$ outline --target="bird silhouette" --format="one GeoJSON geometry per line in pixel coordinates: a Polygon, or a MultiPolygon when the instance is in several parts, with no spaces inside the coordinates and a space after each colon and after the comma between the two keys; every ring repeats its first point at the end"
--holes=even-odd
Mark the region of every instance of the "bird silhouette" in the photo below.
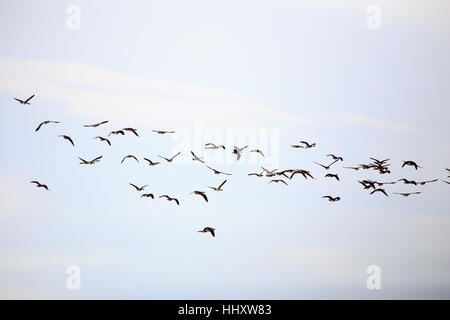
{"type": "Polygon", "coordinates": [[[34,184],[37,186],[35,187],[42,188],[43,188],[49,191],[50,191],[47,185],[43,184],[39,183],[41,182],[35,181],[31,181],[30,183],[34,184]]]}
{"type": "Polygon", "coordinates": [[[101,141],[107,142],[110,147],[111,145],[110,139],[109,141],[107,138],[100,137],[102,136],[98,136],[93,138],[94,139],[99,139],[101,141]]]}
{"type": "Polygon", "coordinates": [[[90,161],[88,161],[82,158],[78,157],[82,162],[79,163],[81,164],[88,165],[92,165],[99,161],[103,157],[101,156],[100,156],[90,161]]]}
{"type": "Polygon", "coordinates": [[[165,160],[170,163],[171,162],[175,159],[174,158],[181,154],[181,152],[179,152],[171,158],[166,158],[159,155],[157,156],[165,160]]]}
{"type": "Polygon", "coordinates": [[[326,198],[331,202],[341,201],[340,200],[342,199],[339,197],[333,197],[328,195],[326,196],[322,196],[322,198],[326,198]]]}
{"type": "Polygon", "coordinates": [[[53,123],[57,124],[55,123],[59,123],[59,121],[45,121],[41,122],[35,130],[36,132],[39,131],[42,126],[48,124],[53,123]]]}
{"type": "Polygon", "coordinates": [[[148,185],[145,185],[141,187],[139,187],[131,183],[128,183],[136,189],[136,191],[140,192],[144,190],[148,185]]]}
{"type": "Polygon", "coordinates": [[[218,187],[212,187],[210,186],[208,187],[216,191],[223,191],[222,186],[223,188],[223,186],[227,181],[228,180],[224,180],[218,187]]]}
{"type": "Polygon", "coordinates": [[[95,128],[100,126],[101,125],[105,124],[109,122],[107,119],[106,121],[104,121],[97,123],[88,125],[84,125],[84,127],[88,127],[95,128]]]}
{"type": "Polygon", "coordinates": [[[144,158],[144,160],[148,162],[150,166],[154,166],[160,164],[160,162],[154,162],[147,158],[144,158]]]}
{"type": "Polygon", "coordinates": [[[127,155],[122,159],[121,164],[127,159],[129,158],[133,158],[134,159],[139,163],[139,161],[135,156],[130,154],[131,155],[127,155]]]}
{"type": "Polygon", "coordinates": [[[373,194],[377,192],[380,192],[387,196],[388,196],[388,195],[384,189],[380,188],[377,188],[370,193],[371,194],[373,194]]]}
{"type": "Polygon", "coordinates": [[[200,195],[207,203],[208,201],[208,199],[204,191],[198,191],[196,190],[190,193],[193,194],[200,195]]]}
{"type": "Polygon", "coordinates": [[[271,182],[276,183],[283,183],[287,186],[288,185],[284,180],[280,179],[273,179],[269,181],[268,184],[273,183],[271,182]]]}
{"type": "Polygon", "coordinates": [[[225,146],[223,145],[216,145],[212,143],[206,143],[205,145],[205,149],[216,149],[223,148],[221,149],[225,150],[225,146]]]}
{"type": "Polygon", "coordinates": [[[113,131],[108,134],[109,137],[111,134],[115,135],[119,135],[119,134],[123,135],[125,134],[123,130],[116,130],[118,131],[113,131]]]}
{"type": "Polygon", "coordinates": [[[250,151],[251,152],[258,153],[263,157],[265,157],[264,153],[259,149],[255,149],[250,151]]]}
{"type": "Polygon", "coordinates": [[[151,130],[154,132],[158,134],[162,134],[160,135],[170,133],[175,133],[175,131],[170,131],[156,130],[151,130]]]}
{"type": "Polygon", "coordinates": [[[213,237],[215,237],[215,229],[211,227],[206,227],[202,230],[201,230],[197,232],[204,233],[210,232],[213,237]]]}
{"type": "Polygon", "coordinates": [[[335,178],[336,180],[340,181],[338,174],[334,174],[328,173],[330,174],[326,174],[325,177],[331,178],[335,178]]]}
{"type": "Polygon", "coordinates": [[[192,150],[191,152],[192,158],[193,161],[197,161],[203,163],[205,162],[201,159],[203,158],[201,158],[196,155],[195,154],[192,150]]]}
{"type": "Polygon", "coordinates": [[[325,170],[329,170],[332,165],[338,161],[340,160],[334,160],[333,162],[328,165],[327,166],[314,161],[314,163],[319,165],[323,167],[325,170]]]}
{"type": "Polygon", "coordinates": [[[421,166],[417,165],[417,163],[413,161],[409,160],[407,161],[403,161],[402,168],[406,166],[411,166],[415,168],[417,170],[418,168],[422,168],[421,166]]]}
{"type": "Polygon", "coordinates": [[[393,192],[393,194],[397,194],[402,196],[407,197],[414,194],[419,194],[422,192],[418,192],[404,193],[399,193],[393,192]]]}
{"type": "Polygon", "coordinates": [[[139,134],[137,133],[137,129],[131,128],[123,128],[122,130],[131,132],[137,136],[139,137],[139,134]]]}
{"type": "Polygon", "coordinates": [[[29,101],[35,96],[33,93],[33,95],[28,98],[29,99],[23,100],[17,98],[13,98],[21,104],[24,105],[30,105],[29,101]]]}
{"type": "Polygon", "coordinates": [[[143,194],[142,193],[141,198],[145,197],[143,198],[150,198],[154,199],[154,195],[151,193],[145,193],[147,194],[143,194]]]}
{"type": "Polygon", "coordinates": [[[165,198],[169,201],[175,201],[178,206],[179,204],[179,200],[175,198],[171,197],[167,195],[162,195],[158,197],[161,198],[165,198]]]}
{"type": "Polygon", "coordinates": [[[66,135],[60,135],[57,137],[62,137],[64,139],[68,141],[75,147],[74,143],[71,137],[70,137],[66,135]]]}
{"type": "Polygon", "coordinates": [[[225,173],[218,170],[212,168],[208,166],[205,166],[214,172],[214,174],[218,175],[220,174],[227,175],[231,175],[233,174],[227,173],[225,173]]]}

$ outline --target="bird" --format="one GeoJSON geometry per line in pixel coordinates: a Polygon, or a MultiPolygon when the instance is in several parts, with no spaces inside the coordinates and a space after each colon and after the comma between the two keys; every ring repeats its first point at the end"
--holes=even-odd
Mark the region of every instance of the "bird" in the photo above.
{"type": "Polygon", "coordinates": [[[400,179],[397,181],[402,181],[405,183],[403,184],[408,184],[417,185],[417,182],[412,180],[411,181],[404,178],[400,179]]]}
{"type": "Polygon", "coordinates": [[[160,164],[160,162],[154,162],[147,158],[144,158],[144,160],[148,162],[150,166],[154,166],[160,164]]]}
{"type": "Polygon", "coordinates": [[[372,158],[368,158],[374,161],[375,163],[375,164],[379,165],[383,165],[385,163],[391,159],[389,159],[379,160],[375,158],[374,158],[370,157],[372,158]]]}
{"type": "Polygon", "coordinates": [[[376,192],[380,192],[386,195],[387,197],[388,195],[384,189],[381,188],[377,188],[373,190],[370,194],[374,194],[376,192]]]}
{"type": "Polygon", "coordinates": [[[262,157],[266,157],[265,156],[262,151],[258,149],[254,149],[254,150],[249,151],[252,152],[258,153],[262,155],[262,157]]]}
{"type": "Polygon", "coordinates": [[[166,161],[170,163],[171,162],[172,162],[174,158],[181,154],[181,152],[179,152],[171,158],[169,159],[158,155],[158,157],[159,157],[166,160],[166,161]]]}
{"type": "Polygon", "coordinates": [[[364,189],[369,189],[371,188],[376,189],[375,182],[370,180],[365,180],[361,181],[357,181],[364,186],[364,189]]]}
{"type": "Polygon", "coordinates": [[[127,155],[122,159],[121,164],[123,163],[125,159],[129,158],[133,158],[134,159],[139,163],[138,159],[133,155],[127,155]]]}
{"type": "Polygon", "coordinates": [[[249,173],[248,176],[252,176],[263,177],[263,175],[264,171],[260,172],[262,173],[249,173]]]}
{"type": "Polygon", "coordinates": [[[85,160],[79,157],[78,157],[82,162],[79,163],[81,164],[88,165],[92,165],[99,161],[103,157],[101,156],[100,156],[90,161],[85,160]]]}
{"type": "Polygon", "coordinates": [[[333,158],[333,160],[343,161],[343,158],[338,156],[336,156],[333,154],[329,154],[326,156],[329,156],[333,158]]]}
{"type": "Polygon", "coordinates": [[[412,166],[417,170],[418,168],[422,168],[421,166],[417,165],[417,163],[413,161],[409,160],[407,161],[403,161],[402,168],[407,165],[408,166],[412,166]]]}
{"type": "Polygon", "coordinates": [[[116,130],[118,131],[113,131],[108,134],[109,137],[111,134],[115,135],[119,135],[119,134],[123,135],[125,134],[123,130],[116,130]]]}
{"type": "Polygon", "coordinates": [[[63,139],[67,140],[74,146],[75,146],[73,140],[71,139],[72,138],[66,135],[60,135],[58,136],[63,138],[63,139]]]}
{"type": "Polygon", "coordinates": [[[225,150],[225,146],[223,145],[216,145],[212,143],[206,143],[205,145],[205,149],[216,149],[223,148],[221,149],[225,150]]]}
{"type": "Polygon", "coordinates": [[[224,180],[218,187],[210,187],[212,186],[208,187],[216,191],[223,191],[222,186],[223,188],[223,186],[227,181],[228,180],[224,180]]]}
{"type": "Polygon", "coordinates": [[[202,230],[201,230],[197,232],[205,233],[210,232],[213,237],[215,237],[215,228],[210,227],[206,227],[202,230]]]}
{"type": "Polygon", "coordinates": [[[274,176],[277,169],[271,170],[269,170],[263,167],[260,168],[265,172],[266,172],[266,176],[269,177],[274,176]]]}
{"type": "Polygon", "coordinates": [[[151,193],[145,193],[147,194],[143,194],[142,193],[141,198],[145,197],[143,198],[150,198],[154,199],[154,195],[151,193]]]}
{"type": "Polygon", "coordinates": [[[307,149],[312,148],[316,146],[316,143],[311,143],[311,144],[305,141],[300,141],[300,143],[303,143],[307,149]]]}
{"type": "Polygon", "coordinates": [[[330,169],[331,166],[339,160],[335,160],[327,166],[324,165],[317,162],[314,162],[314,163],[319,165],[321,166],[326,170],[330,169]]]}
{"type": "Polygon", "coordinates": [[[292,179],[293,178],[295,174],[302,174],[302,175],[305,179],[309,179],[307,178],[309,177],[313,179],[315,179],[311,174],[309,171],[305,170],[298,169],[300,170],[295,170],[291,175],[289,179],[292,179]]]}
{"type": "Polygon", "coordinates": [[[170,131],[156,130],[151,130],[154,132],[158,134],[162,134],[160,135],[170,133],[175,133],[175,131],[170,131]]]}
{"type": "Polygon", "coordinates": [[[43,121],[43,122],[38,125],[38,126],[35,130],[36,132],[39,131],[42,126],[50,123],[59,123],[59,121],[43,121]]]}
{"type": "Polygon", "coordinates": [[[107,121],[103,121],[98,123],[88,125],[84,125],[84,127],[89,127],[94,128],[98,127],[103,124],[105,124],[109,122],[109,120],[105,120],[107,121]]]}
{"type": "Polygon", "coordinates": [[[438,179],[434,179],[434,180],[425,181],[419,182],[416,183],[420,185],[425,185],[425,184],[434,182],[438,181],[438,179]]]}
{"type": "Polygon", "coordinates": [[[269,181],[268,184],[273,183],[271,182],[278,183],[283,183],[287,186],[288,185],[284,180],[280,179],[273,179],[269,181]]]}
{"type": "Polygon", "coordinates": [[[397,183],[395,181],[393,182],[379,182],[375,181],[374,183],[378,185],[378,186],[382,186],[388,184],[393,184],[397,183]]]}
{"type": "Polygon", "coordinates": [[[137,129],[131,128],[123,128],[122,130],[131,132],[135,134],[135,135],[139,137],[138,132],[137,134],[137,129]]]}
{"type": "Polygon", "coordinates": [[[405,197],[409,197],[407,196],[415,194],[419,194],[422,192],[418,192],[404,193],[400,193],[392,192],[395,194],[401,195],[405,197]]]}
{"type": "Polygon", "coordinates": [[[359,167],[344,167],[342,168],[351,169],[357,171],[361,168],[359,167]]]}
{"type": "Polygon", "coordinates": [[[191,194],[194,194],[202,196],[207,203],[208,201],[208,199],[204,191],[200,191],[194,190],[196,191],[191,192],[191,194]]]}
{"type": "Polygon", "coordinates": [[[304,148],[304,146],[300,145],[291,145],[292,148],[296,149],[300,148],[304,148]]]}
{"type": "Polygon", "coordinates": [[[175,198],[171,197],[167,195],[162,195],[158,197],[161,198],[165,198],[169,201],[175,201],[178,206],[179,204],[179,200],[175,198]]]}
{"type": "Polygon", "coordinates": [[[322,196],[322,198],[328,198],[329,201],[332,202],[340,201],[340,197],[333,197],[328,195],[326,196],[322,196]]]}
{"type": "Polygon", "coordinates": [[[36,181],[32,181],[29,183],[36,184],[36,187],[41,188],[43,188],[49,191],[50,191],[47,185],[43,184],[39,183],[41,182],[36,181]]]}
{"type": "Polygon", "coordinates": [[[100,136],[98,136],[92,139],[99,139],[100,141],[104,141],[108,143],[109,146],[111,146],[110,140],[107,139],[100,136]]]}
{"type": "Polygon", "coordinates": [[[203,159],[195,155],[195,154],[192,150],[191,153],[193,158],[191,159],[194,161],[198,161],[202,163],[204,163],[204,161],[202,160],[203,159]]]}
{"type": "Polygon", "coordinates": [[[237,160],[239,160],[241,156],[241,154],[248,146],[243,147],[241,148],[234,146],[234,148],[232,152],[234,154],[236,154],[237,158],[237,160]]]}
{"type": "Polygon", "coordinates": [[[33,95],[28,98],[29,99],[23,100],[19,99],[14,97],[14,99],[20,103],[21,104],[26,105],[30,105],[29,101],[35,96],[34,93],[33,95]]]}
{"type": "Polygon", "coordinates": [[[227,173],[225,173],[218,170],[212,168],[208,166],[205,166],[214,172],[214,174],[218,175],[220,174],[227,175],[231,175],[233,174],[227,173]]]}
{"type": "Polygon", "coordinates": [[[328,173],[330,174],[326,174],[325,177],[334,178],[339,181],[340,181],[338,174],[334,174],[328,173]]]}
{"type": "Polygon", "coordinates": [[[145,185],[141,187],[137,187],[137,186],[131,183],[128,183],[136,189],[136,190],[140,192],[144,190],[148,185],[145,185]]]}

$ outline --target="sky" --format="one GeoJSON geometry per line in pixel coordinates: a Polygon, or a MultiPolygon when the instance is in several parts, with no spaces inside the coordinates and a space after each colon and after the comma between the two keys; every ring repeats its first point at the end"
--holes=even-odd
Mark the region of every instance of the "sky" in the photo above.
{"type": "Polygon", "coordinates": [[[0,1],[0,145],[0,299],[450,299],[450,233],[449,186],[441,181],[417,187],[398,184],[384,186],[390,197],[363,191],[357,180],[395,181],[403,177],[420,181],[434,179],[450,181],[445,168],[450,168],[449,128],[450,76],[450,4],[445,1],[355,1],[313,0],[168,1],[0,1]],[[261,170],[261,166],[270,169],[299,168],[309,170],[316,179],[307,181],[298,175],[285,186],[247,175],[261,170]],[[390,159],[390,176],[366,170],[355,171],[342,168],[370,162],[369,158],[390,159]],[[137,128],[139,135],[110,136],[111,147],[92,138],[126,127],[137,128]],[[341,182],[323,177],[328,172],[312,162],[330,163],[329,152],[344,157],[328,171],[339,174],[341,182]],[[367,289],[368,267],[375,265],[381,270],[380,289],[367,289]],[[81,287],[77,290],[67,288],[68,266],[79,266],[81,287]],[[149,167],[142,158],[169,157],[181,151],[173,163],[149,167]],[[211,166],[233,176],[217,176],[189,156],[191,149],[211,166]],[[144,199],[128,184],[149,185],[144,191],[156,194],[155,199],[144,199]],[[101,161],[93,166],[81,166],[77,157],[89,159],[102,155],[101,161]],[[248,146],[239,162],[231,152],[232,146],[248,146]],[[318,143],[314,149],[292,149],[301,140],[318,143]],[[204,150],[207,142],[226,144],[227,150],[204,150]],[[379,28],[369,28],[373,10],[379,10],[379,28]],[[179,198],[180,205],[157,198],[164,193],[179,198]],[[424,168],[401,167],[403,160],[414,160],[424,168]],[[61,123],[34,130],[43,120],[56,120],[61,123]],[[49,185],[49,192],[29,184],[32,179],[49,185]],[[20,105],[12,97],[24,99],[35,93],[30,105],[20,105]],[[216,228],[216,236],[196,232],[207,226],[216,228]],[[209,202],[189,193],[195,190],[206,191],[209,202]],[[405,199],[391,192],[423,192],[405,199]],[[324,195],[340,196],[341,201],[332,203],[320,198],[324,195]],[[218,186],[225,178],[224,192],[214,192],[207,186],[218,186]],[[105,120],[110,122],[95,129],[82,126],[105,120]],[[61,133],[73,137],[75,147],[57,136],[61,133]],[[156,135],[153,130],[175,130],[176,134],[156,135]],[[140,161],[129,160],[119,163],[126,154],[134,154],[140,161]],[[247,151],[259,148],[265,153],[265,158],[247,151]]]}

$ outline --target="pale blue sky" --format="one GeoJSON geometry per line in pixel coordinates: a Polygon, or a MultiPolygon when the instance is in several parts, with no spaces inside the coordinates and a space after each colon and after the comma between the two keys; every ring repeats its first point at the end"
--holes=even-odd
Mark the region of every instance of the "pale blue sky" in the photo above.
{"type": "MultiPolygon", "coordinates": [[[[0,6],[0,142],[3,150],[0,159],[0,298],[277,299],[329,298],[450,298],[450,267],[448,186],[441,181],[415,189],[401,184],[385,187],[390,192],[424,191],[417,197],[367,195],[356,182],[365,178],[389,181],[405,177],[418,180],[445,178],[450,159],[448,119],[450,96],[450,46],[449,5],[444,1],[378,1],[382,17],[381,30],[366,29],[366,8],[373,1],[127,1],[1,1],[0,6]],[[230,130],[256,129],[275,132],[275,144],[263,139],[259,141],[274,163],[251,163],[246,154],[240,162],[215,163],[211,166],[233,173],[221,193],[210,193],[206,186],[218,185],[223,179],[183,157],[171,165],[149,168],[141,158],[175,154],[186,142],[181,135],[173,137],[152,134],[150,129],[173,129],[191,135],[201,125],[201,137],[189,139],[198,154],[203,152],[199,145],[208,141],[213,129],[221,135],[230,130]],[[365,171],[346,171],[339,162],[332,170],[341,176],[341,183],[323,178],[325,171],[311,161],[326,163],[328,152],[344,156],[346,166],[367,162],[369,157],[391,158],[392,175],[381,176],[365,171]],[[299,175],[287,187],[248,177],[246,173],[258,171],[260,166],[309,169],[318,180],[306,181],[299,175]],[[159,199],[139,199],[139,195],[127,183],[149,184],[148,192],[178,196],[181,206],[159,199]],[[111,137],[112,148],[91,138],[125,126],[137,128],[141,136],[111,137]],[[382,268],[382,290],[369,291],[366,287],[366,267],[375,264],[382,268]],[[83,286],[78,292],[66,289],[67,265],[80,265],[83,286]],[[81,30],[66,29],[66,8],[74,3],[81,8],[81,30]],[[317,149],[295,151],[288,146],[302,139],[317,142],[317,149]],[[102,161],[91,168],[78,165],[77,156],[90,159],[103,154],[102,161]],[[195,189],[208,190],[209,204],[188,193],[195,189]],[[11,97],[25,97],[36,94],[29,107],[17,104],[11,97]],[[401,160],[416,160],[424,169],[401,168],[401,160]],[[43,120],[59,120],[62,124],[46,126],[35,134],[35,127],[43,120]],[[51,193],[35,188],[28,181],[36,179],[49,185],[51,193]],[[129,152],[139,157],[140,164],[130,161],[120,165],[121,158],[129,152]],[[109,119],[106,126],[89,130],[81,125],[109,119]],[[343,201],[331,204],[320,197],[325,194],[340,195],[343,201]],[[196,232],[206,226],[216,227],[216,238],[196,232]],[[75,138],[75,149],[56,135],[65,133],[75,138]]],[[[260,146],[248,141],[228,141],[253,147],[260,146]]]]}

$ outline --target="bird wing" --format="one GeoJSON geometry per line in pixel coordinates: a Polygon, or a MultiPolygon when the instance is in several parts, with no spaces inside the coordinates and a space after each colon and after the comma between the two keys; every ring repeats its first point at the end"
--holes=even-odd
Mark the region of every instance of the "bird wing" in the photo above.
{"type": "Polygon", "coordinates": [[[15,100],[19,102],[24,103],[24,101],[17,98],[14,98],[15,100]]]}
{"type": "Polygon", "coordinates": [[[166,158],[158,155],[158,157],[159,157],[166,160],[167,161],[168,161],[170,160],[166,158]]]}
{"type": "Polygon", "coordinates": [[[207,203],[208,201],[208,199],[205,193],[201,192],[202,193],[197,193],[202,196],[207,203]]]}
{"type": "Polygon", "coordinates": [[[228,180],[224,180],[219,186],[218,189],[220,189],[227,181],[228,180]]]}
{"type": "Polygon", "coordinates": [[[135,185],[131,183],[129,184],[134,187],[135,188],[137,189],[135,190],[139,190],[139,188],[135,185]]]}
{"type": "Polygon", "coordinates": [[[26,100],[23,102],[25,103],[29,102],[35,95],[34,94],[31,96],[26,100]]]}
{"type": "Polygon", "coordinates": [[[209,230],[213,237],[215,237],[215,231],[212,229],[209,230]]]}
{"type": "Polygon", "coordinates": [[[171,161],[176,157],[182,153],[180,152],[179,152],[170,159],[171,161]]]}
{"type": "Polygon", "coordinates": [[[95,162],[101,159],[103,157],[101,156],[98,157],[92,160],[92,162],[95,162]]]}
{"type": "Polygon", "coordinates": [[[35,129],[36,133],[42,126],[43,125],[46,123],[44,122],[40,123],[39,126],[35,129]]]}
{"type": "Polygon", "coordinates": [[[74,143],[72,139],[70,138],[72,137],[66,136],[63,138],[67,139],[74,147],[74,143]]]}

